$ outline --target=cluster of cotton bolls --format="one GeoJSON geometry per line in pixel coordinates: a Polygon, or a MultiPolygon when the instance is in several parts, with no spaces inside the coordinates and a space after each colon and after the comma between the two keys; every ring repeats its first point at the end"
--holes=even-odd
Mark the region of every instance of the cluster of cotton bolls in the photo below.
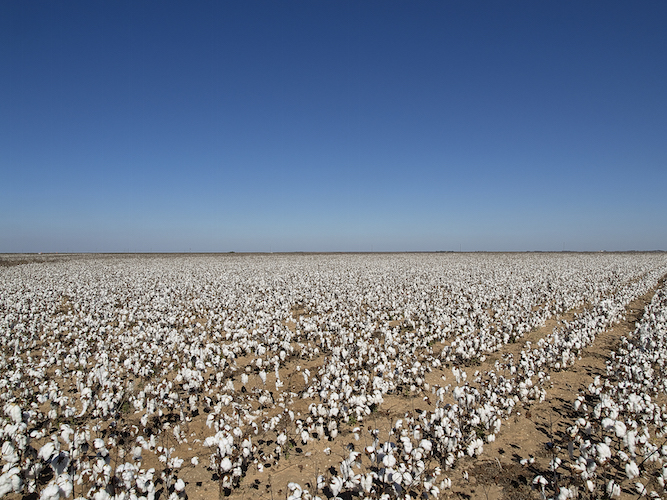
{"type": "MultiPolygon", "coordinates": [[[[543,399],[551,370],[565,369],[596,333],[618,319],[628,301],[650,288],[667,270],[667,260],[662,255],[416,255],[126,256],[74,257],[0,268],[0,382],[2,462],[0,493],[37,492],[44,498],[176,498],[184,496],[194,470],[206,468],[225,490],[234,490],[250,469],[259,474],[284,458],[295,444],[306,447],[335,441],[348,432],[369,441],[362,452],[351,451],[340,464],[340,473],[318,480],[319,490],[335,496],[347,490],[365,496],[434,494],[452,485],[446,473],[460,458],[479,456],[520,402],[543,399]],[[519,360],[504,358],[487,371],[474,370],[473,365],[563,312],[586,305],[583,314],[533,349],[525,348],[519,360]],[[422,407],[403,413],[387,431],[367,425],[389,398],[402,401],[407,409],[418,398],[422,407]]],[[[287,489],[294,498],[312,494],[294,482],[287,489]]]]}
{"type": "MultiPolygon", "coordinates": [[[[599,376],[595,377],[587,391],[580,393],[574,403],[574,407],[579,416],[568,429],[570,440],[568,455],[563,461],[559,458],[554,470],[557,479],[567,467],[575,477],[572,487],[560,486],[563,491],[574,491],[577,487],[594,498],[604,495],[609,498],[620,497],[624,491],[639,497],[664,498],[667,492],[667,406],[657,403],[667,392],[667,374],[663,368],[667,355],[667,291],[664,287],[657,291],[633,333],[628,337],[622,338],[621,345],[612,353],[604,380],[599,376]]],[[[547,486],[551,481],[543,478],[540,483],[547,486]]],[[[566,482],[563,476],[560,482],[566,482]]]]}

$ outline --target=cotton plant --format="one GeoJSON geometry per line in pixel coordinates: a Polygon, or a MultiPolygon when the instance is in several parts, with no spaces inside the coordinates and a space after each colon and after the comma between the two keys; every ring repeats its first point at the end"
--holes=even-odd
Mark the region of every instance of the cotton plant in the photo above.
{"type": "MultiPolygon", "coordinates": [[[[391,454],[376,447],[374,463],[366,453],[355,461],[379,468],[372,474],[352,466],[341,487],[369,496],[382,482],[384,494],[415,489],[433,494],[448,486],[428,460],[447,471],[465,456],[479,456],[518,407],[545,399],[551,372],[566,369],[597,334],[620,319],[625,305],[652,287],[667,269],[663,255],[482,256],[460,255],[446,257],[414,254],[397,256],[248,256],[237,260],[218,257],[73,258],[46,265],[30,264],[0,270],[0,343],[3,347],[0,370],[3,403],[20,406],[21,423],[9,413],[5,415],[15,437],[3,437],[3,488],[24,490],[37,487],[39,475],[52,466],[53,454],[35,455],[48,443],[70,462],[59,483],[49,484],[47,493],[55,496],[70,474],[76,493],[104,499],[112,482],[127,492],[126,477],[134,473],[136,495],[153,496],[139,468],[143,459],[155,453],[165,471],[199,466],[180,451],[195,444],[186,429],[196,418],[210,424],[211,434],[228,433],[235,438],[231,454],[215,451],[216,468],[224,465],[223,481],[233,486],[249,467],[284,459],[287,442],[312,443],[338,440],[349,425],[366,428],[387,397],[430,399],[436,406],[404,420],[406,434],[386,438],[397,446],[391,454]],[[584,313],[537,345],[526,345],[518,359],[502,358],[492,370],[477,373],[469,368],[446,372],[449,381],[435,387],[427,380],[451,365],[481,362],[510,342],[522,342],[524,335],[563,312],[585,305],[584,313]],[[265,436],[276,440],[276,448],[260,458],[253,444],[242,446],[265,436]],[[105,437],[119,431],[132,433],[127,451],[105,437]],[[290,401],[306,399],[309,415],[290,415],[290,401]],[[295,363],[309,367],[291,372],[295,363]]],[[[638,465],[657,456],[644,437],[642,420],[659,413],[637,388],[640,399],[628,397],[626,405],[634,411],[637,428],[622,416],[599,414],[627,426],[623,451],[638,465]]],[[[636,359],[645,377],[636,369],[627,383],[651,387],[660,357],[636,359]]],[[[591,452],[598,467],[606,467],[620,456],[610,444],[611,458],[602,445],[591,452]]],[[[165,496],[182,495],[187,485],[172,475],[165,496]]],[[[293,487],[290,495],[308,495],[305,489],[293,487]]],[[[580,429],[597,425],[590,417],[580,429]]],[[[607,390],[602,383],[594,388],[601,395],[607,390]]]]}

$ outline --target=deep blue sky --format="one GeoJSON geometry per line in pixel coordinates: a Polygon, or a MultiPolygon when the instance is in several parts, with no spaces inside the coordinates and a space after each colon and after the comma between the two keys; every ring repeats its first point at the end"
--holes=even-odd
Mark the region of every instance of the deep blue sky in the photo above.
{"type": "Polygon", "coordinates": [[[667,249],[667,4],[663,2],[552,2],[304,1],[191,2],[9,1],[0,2],[0,252],[97,251],[225,251],[582,250],[667,249]]]}

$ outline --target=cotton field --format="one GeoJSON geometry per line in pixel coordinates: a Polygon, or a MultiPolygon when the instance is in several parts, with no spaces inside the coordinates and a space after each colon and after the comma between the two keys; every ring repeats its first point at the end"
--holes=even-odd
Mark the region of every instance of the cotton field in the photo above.
{"type": "Polygon", "coordinates": [[[0,439],[2,443],[0,497],[48,499],[215,499],[223,496],[273,499],[355,498],[508,498],[509,492],[475,477],[475,466],[497,462],[498,471],[523,470],[526,495],[545,498],[667,498],[667,289],[667,254],[444,254],[146,255],[0,256],[0,439]],[[554,411],[562,432],[546,425],[532,449],[515,444],[519,425],[554,411]],[[552,396],[560,385],[570,391],[560,404],[552,396]],[[636,323],[627,319],[628,311],[641,301],[636,323]]]}

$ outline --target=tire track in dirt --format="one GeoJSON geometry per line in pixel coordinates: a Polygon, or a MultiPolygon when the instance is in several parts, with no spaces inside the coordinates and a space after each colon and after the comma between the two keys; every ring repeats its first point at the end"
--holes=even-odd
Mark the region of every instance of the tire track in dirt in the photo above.
{"type": "MultiPolygon", "coordinates": [[[[648,292],[626,306],[625,318],[611,328],[596,336],[595,342],[583,350],[575,363],[567,369],[550,373],[551,378],[546,401],[523,405],[509,421],[505,422],[495,442],[486,444],[484,454],[476,460],[467,459],[461,468],[469,471],[469,481],[461,479],[455,483],[451,498],[495,500],[506,499],[536,499],[541,497],[531,487],[533,477],[547,470],[549,461],[555,456],[567,454],[567,447],[570,439],[566,429],[575,420],[573,402],[579,391],[586,389],[596,376],[604,376],[606,372],[606,363],[620,343],[620,339],[634,331],[636,322],[640,321],[646,306],[667,279],[666,275],[648,292]],[[526,466],[520,465],[520,460],[535,457],[534,463],[526,466]]],[[[517,349],[513,346],[508,346],[509,353],[517,349]]],[[[535,340],[539,339],[538,332],[534,332],[535,340]]]]}

